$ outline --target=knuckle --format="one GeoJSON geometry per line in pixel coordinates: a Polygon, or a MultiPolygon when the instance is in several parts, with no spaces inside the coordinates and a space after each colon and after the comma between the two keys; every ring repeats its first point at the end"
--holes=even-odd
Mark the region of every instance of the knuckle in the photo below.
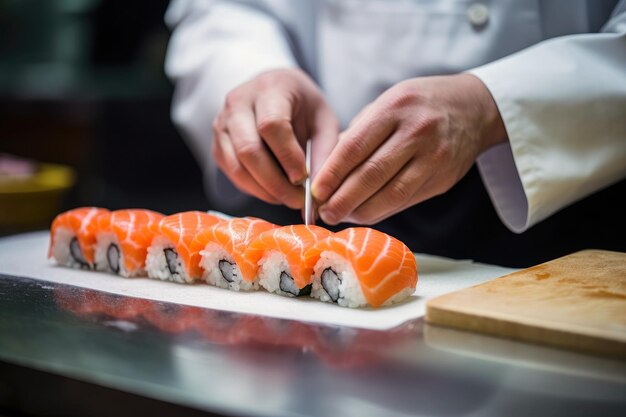
{"type": "Polygon", "coordinates": [[[410,199],[412,194],[408,185],[401,181],[396,180],[390,183],[390,187],[388,195],[388,200],[391,206],[398,206],[403,204],[410,199]]]}
{"type": "Polygon", "coordinates": [[[240,102],[242,98],[242,94],[240,93],[238,89],[233,89],[235,90],[232,90],[226,95],[224,103],[224,108],[228,110],[232,109],[235,106],[240,102]]]}
{"type": "Polygon", "coordinates": [[[284,70],[279,69],[277,70],[271,70],[263,73],[256,77],[254,81],[257,91],[270,90],[283,87],[290,79],[289,75],[290,73],[284,70]]]}
{"type": "Polygon", "coordinates": [[[453,153],[452,146],[449,141],[445,140],[443,140],[439,142],[435,151],[435,158],[440,161],[446,161],[450,159],[453,153]]]}
{"type": "Polygon", "coordinates": [[[385,177],[386,171],[385,162],[374,159],[368,159],[363,163],[363,167],[362,176],[364,184],[368,186],[372,184],[379,183],[385,177]]]}
{"type": "Polygon", "coordinates": [[[333,197],[333,199],[327,203],[327,207],[335,213],[336,213],[338,219],[342,218],[346,215],[350,213],[353,208],[351,205],[350,200],[346,197],[342,195],[338,195],[333,197]]]}
{"type": "Polygon", "coordinates": [[[238,159],[245,162],[252,160],[258,157],[258,155],[261,150],[260,144],[253,142],[247,142],[242,144],[236,148],[235,153],[238,159]]]}
{"type": "Polygon", "coordinates": [[[392,92],[389,96],[386,104],[389,108],[397,110],[413,104],[418,100],[418,96],[413,92],[409,90],[405,89],[401,89],[392,92]]]}
{"type": "Polygon", "coordinates": [[[264,117],[257,122],[257,129],[258,133],[262,136],[269,136],[274,135],[280,132],[285,132],[290,130],[291,126],[289,118],[283,116],[277,115],[269,115],[264,117]]]}
{"type": "Polygon", "coordinates": [[[416,123],[414,127],[418,131],[423,134],[431,134],[436,133],[441,128],[445,121],[443,116],[434,112],[428,112],[423,115],[423,117],[419,118],[416,123]]]}
{"type": "Polygon", "coordinates": [[[435,134],[441,125],[441,119],[439,116],[423,114],[421,117],[417,118],[406,123],[400,126],[399,130],[405,132],[408,136],[413,138],[418,137],[423,137],[435,134]]]}
{"type": "Polygon", "coordinates": [[[344,156],[348,163],[356,163],[360,161],[361,156],[365,154],[367,149],[367,143],[365,138],[363,134],[358,134],[352,137],[344,139],[344,150],[345,148],[344,156]]]}

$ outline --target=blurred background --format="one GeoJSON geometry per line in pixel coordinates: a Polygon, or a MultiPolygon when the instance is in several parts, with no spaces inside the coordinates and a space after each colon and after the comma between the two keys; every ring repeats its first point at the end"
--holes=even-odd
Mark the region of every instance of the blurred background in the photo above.
{"type": "Polygon", "coordinates": [[[163,19],[169,0],[0,0],[0,235],[49,227],[51,218],[61,210],[82,205],[95,205],[113,209],[125,207],[144,207],[168,213],[192,209],[209,209],[210,205],[203,192],[201,172],[193,157],[171,122],[169,112],[173,88],[164,75],[163,64],[169,33],[163,19]]]}

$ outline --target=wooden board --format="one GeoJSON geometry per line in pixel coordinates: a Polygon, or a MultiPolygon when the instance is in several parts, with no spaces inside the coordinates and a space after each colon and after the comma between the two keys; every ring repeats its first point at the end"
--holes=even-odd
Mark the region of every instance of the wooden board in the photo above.
{"type": "Polygon", "coordinates": [[[606,354],[626,359],[626,253],[592,250],[579,252],[495,279],[485,283],[437,297],[427,302],[426,321],[430,323],[505,337],[599,354],[606,354]]]}

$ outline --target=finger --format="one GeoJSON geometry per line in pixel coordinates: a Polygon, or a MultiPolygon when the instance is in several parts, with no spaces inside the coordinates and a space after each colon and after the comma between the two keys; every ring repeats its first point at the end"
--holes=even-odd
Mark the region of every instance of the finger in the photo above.
{"type": "Polygon", "coordinates": [[[233,183],[237,188],[266,202],[272,204],[277,204],[280,202],[264,190],[239,162],[236,155],[229,136],[227,132],[223,131],[219,131],[214,133],[213,146],[213,150],[214,158],[218,166],[233,183]]]}
{"type": "Polygon", "coordinates": [[[304,195],[302,187],[292,185],[287,179],[275,160],[257,133],[253,111],[245,106],[233,112],[226,123],[228,132],[237,158],[250,174],[263,189],[275,199],[291,208],[297,209],[304,205],[304,195]]]}
{"type": "Polygon", "coordinates": [[[324,205],[320,209],[320,215],[327,224],[336,224],[349,215],[363,203],[378,192],[411,160],[415,153],[413,149],[415,141],[404,133],[397,131],[385,142],[365,161],[361,165],[351,172],[343,183],[324,205]]]}
{"type": "Polygon", "coordinates": [[[395,128],[395,119],[385,113],[377,112],[373,109],[356,124],[341,134],[338,143],[326,161],[320,169],[312,185],[313,194],[318,201],[325,202],[334,193],[350,172],[368,158],[391,133],[395,128]]]}
{"type": "Polygon", "coordinates": [[[302,148],[294,132],[292,124],[293,108],[292,102],[282,94],[270,91],[260,95],[257,99],[254,107],[257,132],[268,146],[286,173],[292,184],[301,184],[306,177],[305,156],[302,148]]]}
{"type": "Polygon", "coordinates": [[[374,103],[372,102],[368,104],[350,121],[348,128],[349,128],[359,123],[368,113],[371,110],[374,103]]]}
{"type": "Polygon", "coordinates": [[[327,159],[338,142],[339,130],[339,123],[337,118],[329,107],[325,106],[315,113],[313,117],[311,137],[312,141],[311,170],[311,177],[314,179],[322,165],[327,159]]]}
{"type": "Polygon", "coordinates": [[[393,214],[430,197],[431,190],[430,186],[423,189],[425,185],[430,183],[430,179],[434,176],[432,167],[425,162],[424,158],[413,158],[410,162],[405,165],[381,190],[366,201],[353,212],[346,220],[361,224],[373,224],[393,214]]]}
{"type": "Polygon", "coordinates": [[[355,212],[344,221],[348,222],[361,223],[371,225],[376,224],[396,214],[405,210],[410,207],[418,204],[431,198],[441,194],[448,189],[442,189],[436,178],[436,175],[431,175],[429,179],[417,190],[416,194],[405,204],[390,211],[381,213],[376,217],[367,220],[363,219],[359,213],[355,212]]]}

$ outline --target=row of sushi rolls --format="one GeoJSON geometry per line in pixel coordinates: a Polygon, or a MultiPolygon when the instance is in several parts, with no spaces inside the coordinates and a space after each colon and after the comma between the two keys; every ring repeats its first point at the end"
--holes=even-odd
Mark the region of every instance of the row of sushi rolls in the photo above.
{"type": "Polygon", "coordinates": [[[201,282],[233,291],[255,291],[262,288],[271,293],[289,297],[311,297],[345,307],[379,307],[401,302],[414,293],[417,282],[417,265],[413,253],[400,241],[375,229],[363,227],[348,228],[336,233],[319,226],[300,225],[279,226],[254,217],[233,218],[218,212],[188,211],[167,216],[147,209],[127,209],[111,211],[95,207],[81,207],[59,214],[52,222],[49,255],[58,265],[112,273],[125,277],[146,277],[186,284],[201,282]]]}

